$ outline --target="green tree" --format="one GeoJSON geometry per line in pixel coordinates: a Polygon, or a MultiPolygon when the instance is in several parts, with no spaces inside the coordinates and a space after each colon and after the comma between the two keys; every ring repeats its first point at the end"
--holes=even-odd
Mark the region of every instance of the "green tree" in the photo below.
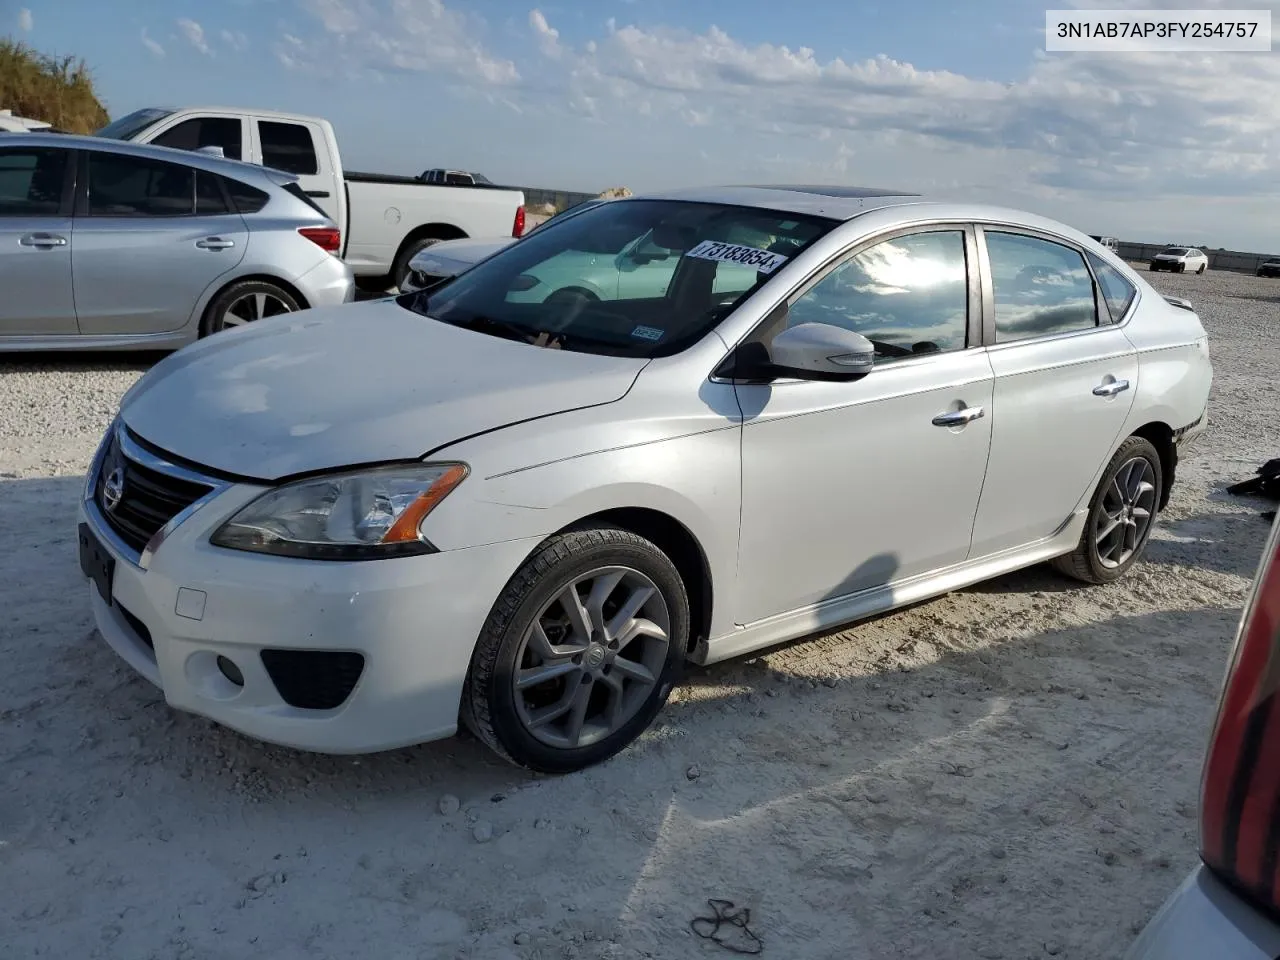
{"type": "Polygon", "coordinates": [[[57,57],[41,54],[25,44],[6,38],[0,38],[0,109],[10,109],[15,115],[46,121],[57,129],[72,133],[91,133],[109,122],[109,115],[95,93],[92,74],[84,61],[71,56],[57,57]]]}

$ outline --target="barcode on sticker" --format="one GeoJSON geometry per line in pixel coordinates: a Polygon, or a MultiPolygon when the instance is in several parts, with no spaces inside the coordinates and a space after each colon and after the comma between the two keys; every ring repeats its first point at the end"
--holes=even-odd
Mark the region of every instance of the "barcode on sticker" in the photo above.
{"type": "Polygon", "coordinates": [[[787,262],[788,257],[752,247],[708,240],[700,243],[687,253],[688,257],[740,264],[744,266],[754,266],[759,273],[770,274],[787,262]]]}

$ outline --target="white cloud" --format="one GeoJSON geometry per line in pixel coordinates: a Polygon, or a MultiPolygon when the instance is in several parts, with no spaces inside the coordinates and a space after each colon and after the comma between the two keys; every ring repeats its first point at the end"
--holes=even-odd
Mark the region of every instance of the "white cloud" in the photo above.
{"type": "Polygon", "coordinates": [[[176,21],[178,28],[190,44],[202,54],[211,55],[212,51],[206,40],[202,26],[198,22],[185,18],[181,18],[176,21]]]}
{"type": "Polygon", "coordinates": [[[155,56],[161,58],[165,56],[165,50],[159,43],[149,36],[147,30],[144,28],[141,33],[141,40],[144,46],[155,56]]]}
{"type": "Polygon", "coordinates": [[[248,39],[244,33],[238,31],[234,32],[223,28],[220,33],[221,40],[228,46],[237,51],[244,51],[248,45],[248,39]]]}
{"type": "Polygon", "coordinates": [[[529,15],[529,24],[537,44],[543,54],[553,59],[559,59],[564,52],[560,42],[560,36],[559,31],[551,27],[542,12],[537,9],[532,9],[529,15]]]}
{"type": "Polygon", "coordinates": [[[441,0],[300,0],[301,7],[318,20],[325,31],[322,40],[308,47],[308,60],[327,70],[335,58],[373,72],[438,72],[490,86],[515,85],[521,78],[513,62],[490,53],[481,40],[484,25],[480,20],[450,7],[441,0]]]}
{"type": "Polygon", "coordinates": [[[25,32],[29,32],[33,30],[34,26],[34,21],[31,9],[23,8],[19,11],[18,18],[18,23],[19,29],[25,32]]]}

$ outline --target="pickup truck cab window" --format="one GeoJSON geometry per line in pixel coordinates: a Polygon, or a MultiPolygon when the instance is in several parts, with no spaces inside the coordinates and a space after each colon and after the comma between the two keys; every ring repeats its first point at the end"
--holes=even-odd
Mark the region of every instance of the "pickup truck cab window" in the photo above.
{"type": "Polygon", "coordinates": [[[230,117],[208,117],[195,118],[181,122],[157,136],[152,142],[157,145],[193,151],[206,147],[220,147],[227,159],[242,160],[243,126],[241,119],[230,117]]]}
{"type": "Polygon", "coordinates": [[[257,122],[264,165],[298,175],[315,175],[319,170],[317,155],[311,132],[306,126],[293,123],[261,120],[257,122]]]}

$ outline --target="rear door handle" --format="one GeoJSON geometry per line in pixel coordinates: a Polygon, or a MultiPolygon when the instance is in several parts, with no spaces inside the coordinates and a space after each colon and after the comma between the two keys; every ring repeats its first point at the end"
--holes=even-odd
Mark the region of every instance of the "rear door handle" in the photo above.
{"type": "Polygon", "coordinates": [[[326,190],[308,190],[304,192],[307,197],[314,198],[326,198],[330,197],[330,192],[326,190]]]}
{"type": "Polygon", "coordinates": [[[1128,389],[1130,385],[1127,380],[1117,380],[1109,383],[1105,383],[1095,387],[1092,392],[1095,396],[1104,397],[1112,397],[1128,389]]]}
{"type": "Polygon", "coordinates": [[[33,233],[22,236],[19,241],[20,245],[33,247],[48,248],[67,245],[67,239],[62,236],[46,233],[33,233]]]}
{"type": "Polygon", "coordinates": [[[969,407],[960,410],[948,412],[934,417],[931,422],[936,426],[949,427],[962,426],[985,416],[984,407],[969,407]]]}
{"type": "Polygon", "coordinates": [[[215,237],[211,237],[197,241],[195,245],[200,248],[214,250],[220,250],[229,248],[235,245],[234,241],[215,237]]]}

